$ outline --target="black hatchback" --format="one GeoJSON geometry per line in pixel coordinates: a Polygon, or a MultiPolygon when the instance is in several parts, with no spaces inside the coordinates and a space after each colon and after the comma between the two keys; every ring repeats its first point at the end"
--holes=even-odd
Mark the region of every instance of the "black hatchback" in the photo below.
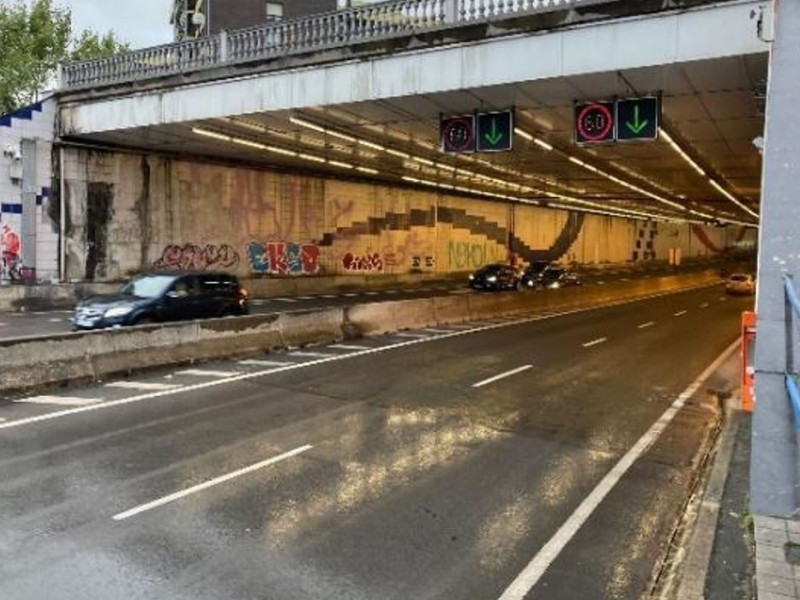
{"type": "Polygon", "coordinates": [[[74,331],[136,325],[157,322],[218,317],[247,314],[249,310],[247,292],[241,288],[236,277],[227,273],[204,272],[164,272],[137,276],[123,286],[117,294],[93,296],[82,301],[77,305],[72,322],[74,331]]]}
{"type": "Polygon", "coordinates": [[[496,290],[511,289],[517,289],[518,285],[518,281],[516,272],[513,267],[503,264],[490,264],[482,267],[469,276],[469,286],[474,289],[496,290]]]}

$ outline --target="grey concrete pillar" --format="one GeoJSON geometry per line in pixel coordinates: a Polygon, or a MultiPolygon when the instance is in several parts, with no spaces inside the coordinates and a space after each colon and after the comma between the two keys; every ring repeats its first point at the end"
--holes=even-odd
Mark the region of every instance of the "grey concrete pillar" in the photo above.
{"type": "Polygon", "coordinates": [[[36,199],[38,187],[37,174],[37,145],[35,140],[23,139],[21,143],[22,165],[22,209],[21,240],[22,246],[21,255],[23,274],[26,278],[31,269],[35,270],[36,264],[36,199]]]}
{"type": "Polygon", "coordinates": [[[797,184],[800,178],[800,76],[800,2],[796,0],[776,0],[775,28],[770,63],[765,130],[757,304],[758,320],[756,351],[756,405],[753,423],[753,440],[751,462],[751,495],[754,514],[790,517],[797,507],[798,463],[796,459],[797,441],[784,382],[783,371],[787,368],[786,337],[786,313],[782,278],[785,273],[792,274],[800,283],[800,191],[797,184]]]}

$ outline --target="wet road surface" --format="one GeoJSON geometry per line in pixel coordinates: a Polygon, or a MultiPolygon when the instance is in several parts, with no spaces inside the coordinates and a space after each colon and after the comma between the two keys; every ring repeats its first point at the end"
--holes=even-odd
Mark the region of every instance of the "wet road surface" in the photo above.
{"type": "Polygon", "coordinates": [[[637,599],[645,589],[685,499],[699,445],[714,420],[702,385],[575,530],[565,536],[563,528],[610,473],[709,364],[737,337],[739,315],[753,300],[725,297],[716,286],[617,306],[560,316],[489,322],[416,331],[264,355],[245,361],[218,361],[0,402],[0,598],[12,600],[96,598],[325,600],[330,599],[637,599]],[[555,538],[562,543],[532,587],[512,596],[508,588],[555,538]]]}

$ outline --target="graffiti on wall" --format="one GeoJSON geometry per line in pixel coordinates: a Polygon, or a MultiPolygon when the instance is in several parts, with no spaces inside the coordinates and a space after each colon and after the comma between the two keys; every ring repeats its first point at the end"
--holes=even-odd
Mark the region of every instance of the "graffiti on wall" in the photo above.
{"type": "Polygon", "coordinates": [[[342,266],[347,271],[363,271],[370,272],[383,271],[384,265],[383,259],[379,253],[368,253],[364,255],[358,255],[348,252],[342,257],[342,266]]]}
{"type": "Polygon", "coordinates": [[[154,262],[153,267],[159,270],[196,270],[219,269],[234,269],[238,264],[240,260],[238,252],[228,244],[215,245],[209,244],[204,246],[191,244],[183,245],[169,245],[164,248],[161,258],[154,262]]]}
{"type": "Polygon", "coordinates": [[[318,245],[314,243],[302,244],[278,241],[261,242],[253,241],[247,247],[251,270],[258,274],[287,275],[307,275],[317,273],[319,269],[319,260],[320,250],[318,245]]]}
{"type": "Polygon", "coordinates": [[[506,253],[504,247],[486,243],[480,244],[465,242],[457,242],[451,241],[449,244],[449,253],[451,269],[463,270],[472,269],[476,269],[488,263],[506,261],[506,253]]]}
{"type": "Polygon", "coordinates": [[[433,270],[435,267],[435,257],[431,256],[411,256],[411,267],[412,271],[429,270],[433,270]]]}
{"type": "Polygon", "coordinates": [[[11,280],[16,280],[21,279],[21,241],[19,235],[5,222],[0,225],[0,279],[11,280]]]}

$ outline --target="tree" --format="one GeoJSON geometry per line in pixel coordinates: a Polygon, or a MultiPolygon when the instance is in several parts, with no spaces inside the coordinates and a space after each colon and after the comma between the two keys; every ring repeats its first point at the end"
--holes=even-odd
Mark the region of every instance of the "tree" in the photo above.
{"type": "Polygon", "coordinates": [[[73,35],[71,13],[68,9],[63,9],[53,6],[53,0],[33,0],[30,6],[22,0],[0,0],[0,115],[12,111],[20,106],[34,102],[40,92],[52,83],[58,64],[72,60],[82,60],[103,57],[129,49],[127,44],[119,42],[111,31],[102,36],[89,30],[81,31],[77,36],[73,35]]]}

